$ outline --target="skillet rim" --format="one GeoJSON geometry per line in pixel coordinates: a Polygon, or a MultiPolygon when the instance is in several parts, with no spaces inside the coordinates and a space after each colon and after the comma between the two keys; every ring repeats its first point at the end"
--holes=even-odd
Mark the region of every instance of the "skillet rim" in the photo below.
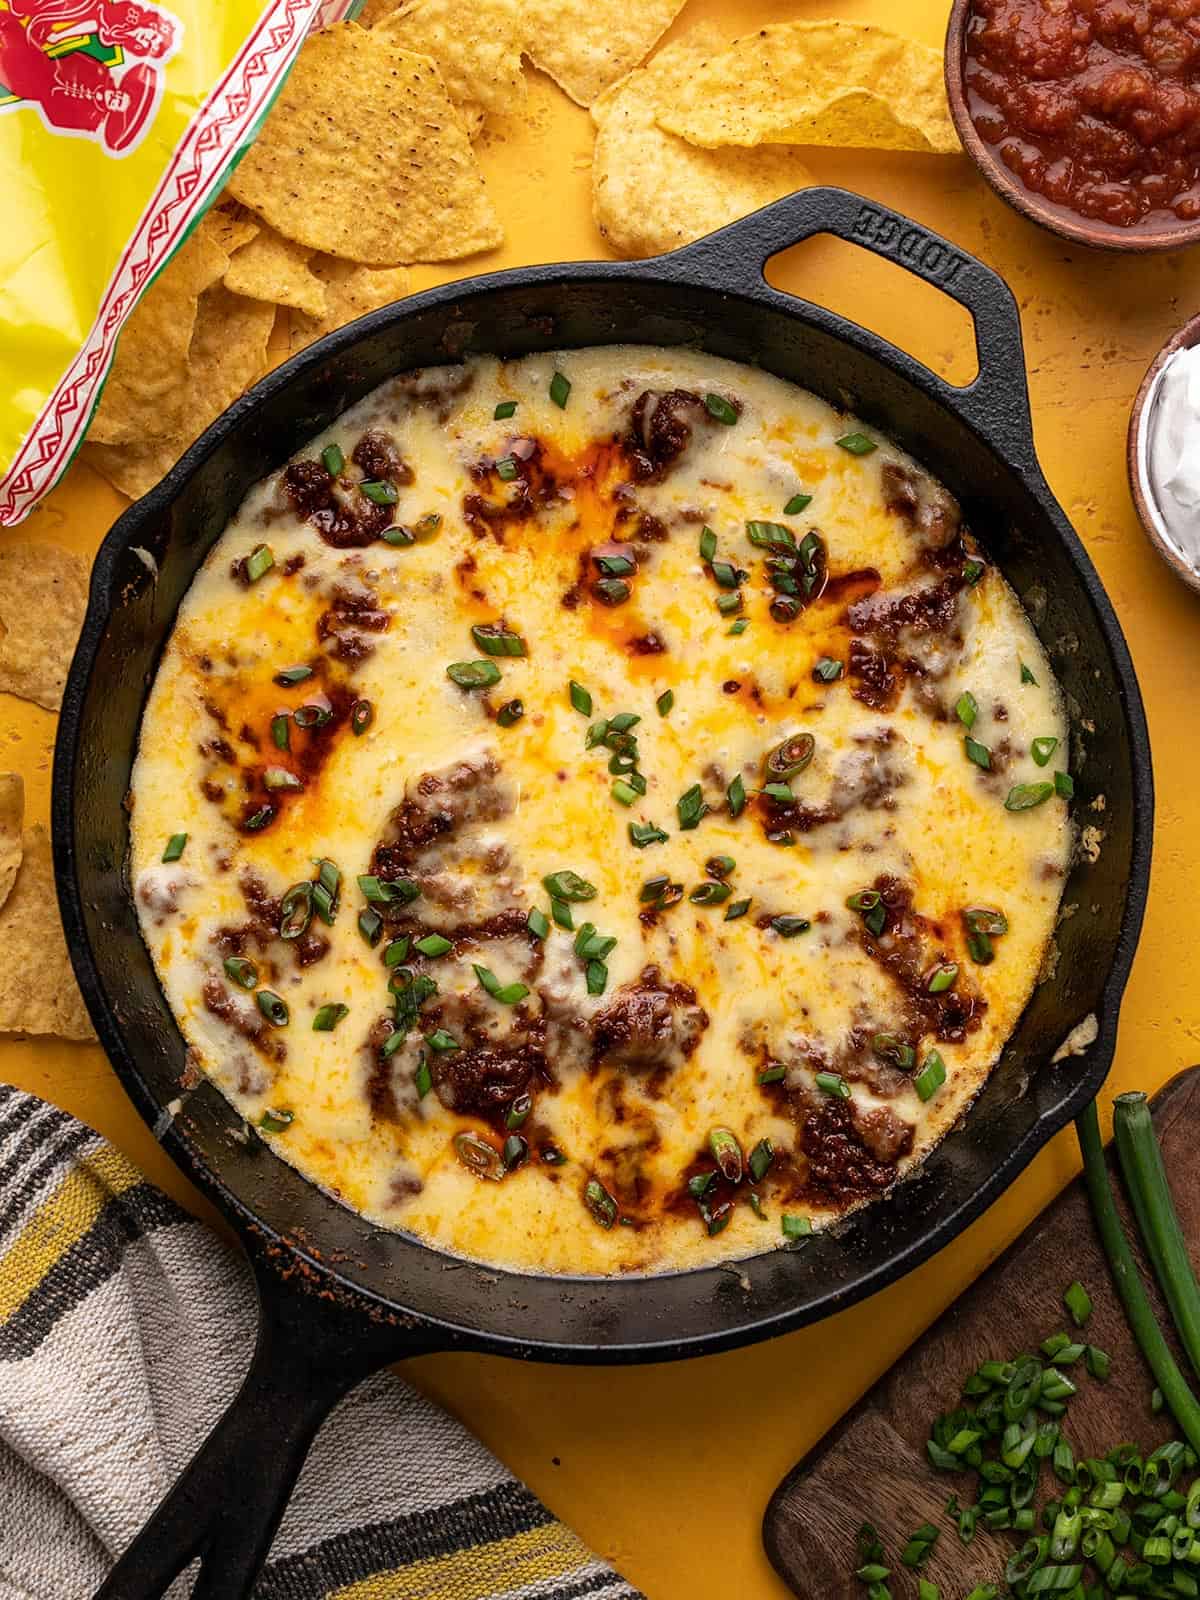
{"type": "MultiPolygon", "coordinates": [[[[122,1085],[175,1164],[209,1197],[260,1255],[282,1251],[327,1291],[383,1318],[416,1324],[439,1337],[435,1348],[470,1348],[546,1360],[615,1363],[683,1358],[753,1343],[828,1317],[897,1281],[967,1228],[1098,1091],[1112,1063],[1122,996],[1135,952],[1148,893],[1153,817],[1153,781],[1146,716],[1128,647],[1099,575],[1045,480],[1033,449],[1023,361],[1015,380],[1022,407],[1017,426],[987,428],[986,401],[998,377],[984,371],[982,309],[974,308],[981,345],[980,374],[972,384],[957,389],[880,336],[815,303],[769,286],[760,268],[727,272],[737,287],[720,282],[726,244],[744,252],[749,225],[788,205],[787,200],[666,256],[637,261],[560,263],[503,270],[435,287],[373,312],[323,338],[270,373],[215,421],[153,490],[125,510],[105,537],[93,565],[87,610],[64,694],[54,758],[52,804],[53,855],[60,910],[76,975],[99,1039],[122,1085]],[[147,525],[163,518],[198,469],[236,433],[250,415],[301,376],[354,345],[423,312],[479,302],[498,290],[631,283],[666,289],[677,287],[713,296],[714,307],[763,306],[824,331],[899,374],[965,427],[1027,491],[1060,542],[1108,650],[1120,694],[1121,718],[1130,749],[1133,808],[1129,872],[1113,959],[1104,981],[1097,1039],[1088,1049],[1086,1070],[1056,1106],[1040,1114],[961,1204],[940,1214],[924,1233],[844,1284],[835,1284],[813,1299],[708,1332],[614,1344],[498,1334],[415,1311],[342,1275],[300,1241],[263,1222],[174,1126],[158,1131],[163,1109],[137,1068],[93,958],[76,871],[74,789],[85,703],[98,652],[117,599],[116,568],[147,525]]],[[[532,1281],[598,1293],[615,1280],[560,1274],[522,1274],[484,1267],[508,1287],[532,1281]]],[[[737,1261],[615,1281],[640,1286],[686,1276],[700,1285],[721,1280],[737,1261]]],[[[804,194],[817,204],[824,197],[864,202],[842,190],[809,191],[804,194]]],[[[1012,298],[1002,280],[971,256],[965,260],[1012,298]]],[[[417,1240],[419,1246],[458,1264],[458,1259],[417,1240]]],[[[839,231],[831,224],[810,231],[839,231]]]]}

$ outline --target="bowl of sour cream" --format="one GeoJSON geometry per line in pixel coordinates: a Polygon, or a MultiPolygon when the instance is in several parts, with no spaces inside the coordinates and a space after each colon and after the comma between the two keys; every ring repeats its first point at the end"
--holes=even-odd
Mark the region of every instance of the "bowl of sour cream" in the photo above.
{"type": "Polygon", "coordinates": [[[1157,552],[1188,585],[1200,593],[1200,316],[1196,316],[1168,341],[1150,366],[1133,401],[1128,440],[1128,470],[1133,501],[1146,532],[1157,552]]]}

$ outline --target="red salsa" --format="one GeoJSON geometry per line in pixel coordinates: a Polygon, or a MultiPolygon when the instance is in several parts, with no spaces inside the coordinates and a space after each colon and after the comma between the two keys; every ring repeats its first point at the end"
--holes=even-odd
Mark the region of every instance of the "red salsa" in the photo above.
{"type": "Polygon", "coordinates": [[[1200,218],[1200,0],[974,0],[965,38],[965,76],[969,113],[977,131],[1027,189],[1078,215],[1119,227],[1158,226],[1200,218]]]}

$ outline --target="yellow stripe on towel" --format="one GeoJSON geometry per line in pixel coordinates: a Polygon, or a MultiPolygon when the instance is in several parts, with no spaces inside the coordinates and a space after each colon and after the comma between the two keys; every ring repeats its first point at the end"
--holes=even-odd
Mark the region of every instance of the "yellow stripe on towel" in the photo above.
{"type": "Polygon", "coordinates": [[[0,1324],[11,1318],[46,1275],[92,1227],[107,1201],[144,1181],[135,1168],[111,1146],[101,1145],[95,1152],[78,1161],[48,1198],[36,1209],[0,1263],[0,1324]]]}
{"type": "Polygon", "coordinates": [[[504,1540],[473,1547],[376,1574],[331,1593],[329,1600],[488,1600],[548,1579],[566,1578],[596,1559],[571,1531],[559,1523],[552,1522],[504,1540]]]}

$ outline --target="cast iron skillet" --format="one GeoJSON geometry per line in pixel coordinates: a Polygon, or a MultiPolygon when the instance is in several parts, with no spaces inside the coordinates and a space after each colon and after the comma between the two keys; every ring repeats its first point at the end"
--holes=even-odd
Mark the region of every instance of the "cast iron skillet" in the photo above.
{"type": "Polygon", "coordinates": [[[55,864],[67,939],[95,1028],[129,1094],[177,1163],[222,1209],[247,1245],[262,1302],[258,1346],[243,1390],[99,1594],[106,1600],[157,1597],[193,1557],[203,1557],[196,1600],[232,1600],[249,1592],[313,1434],[332,1405],[366,1374],[404,1355],[455,1348],[558,1361],[623,1362],[691,1356],[751,1342],[826,1316],[893,1281],[954,1237],[1010,1183],[1042,1145],[1095,1094],[1112,1060],[1119,1003],[1142,917],[1150,857],[1153,778],[1139,691],[1118,625],[1089,560],[1043,480],[1033,448],[1018,317],[1012,294],[993,271],[907,219],[841,190],[812,188],[680,251],[648,262],[559,265],[500,273],[430,291],[365,317],[295,357],[222,416],[159,486],[119,519],[95,562],[90,604],[62,708],[54,776],[55,864]],[[1076,865],[1064,894],[1079,910],[1060,929],[1057,972],[1039,987],[974,1109],[910,1181],[830,1234],[740,1264],[648,1279],[598,1280],[519,1276],[463,1263],[349,1213],[272,1155],[210,1084],[182,1092],[185,1051],[141,940],[127,878],[127,792],[144,698],[177,607],[201,561],[250,486],[386,377],[481,350],[511,357],[537,350],[625,341],[698,347],[794,379],[884,430],[947,484],[1028,608],[1070,702],[1077,816],[1102,822],[1106,836],[1097,862],[1076,865]],[[762,267],[779,250],[821,231],[855,242],[925,278],[965,306],[975,319],[981,373],[968,388],[954,388],[874,334],[765,284],[762,267]],[[1099,1036],[1083,1057],[1048,1065],[1068,1029],[1094,1012],[1099,1036]],[[136,551],[155,557],[156,579],[136,551]]]}

